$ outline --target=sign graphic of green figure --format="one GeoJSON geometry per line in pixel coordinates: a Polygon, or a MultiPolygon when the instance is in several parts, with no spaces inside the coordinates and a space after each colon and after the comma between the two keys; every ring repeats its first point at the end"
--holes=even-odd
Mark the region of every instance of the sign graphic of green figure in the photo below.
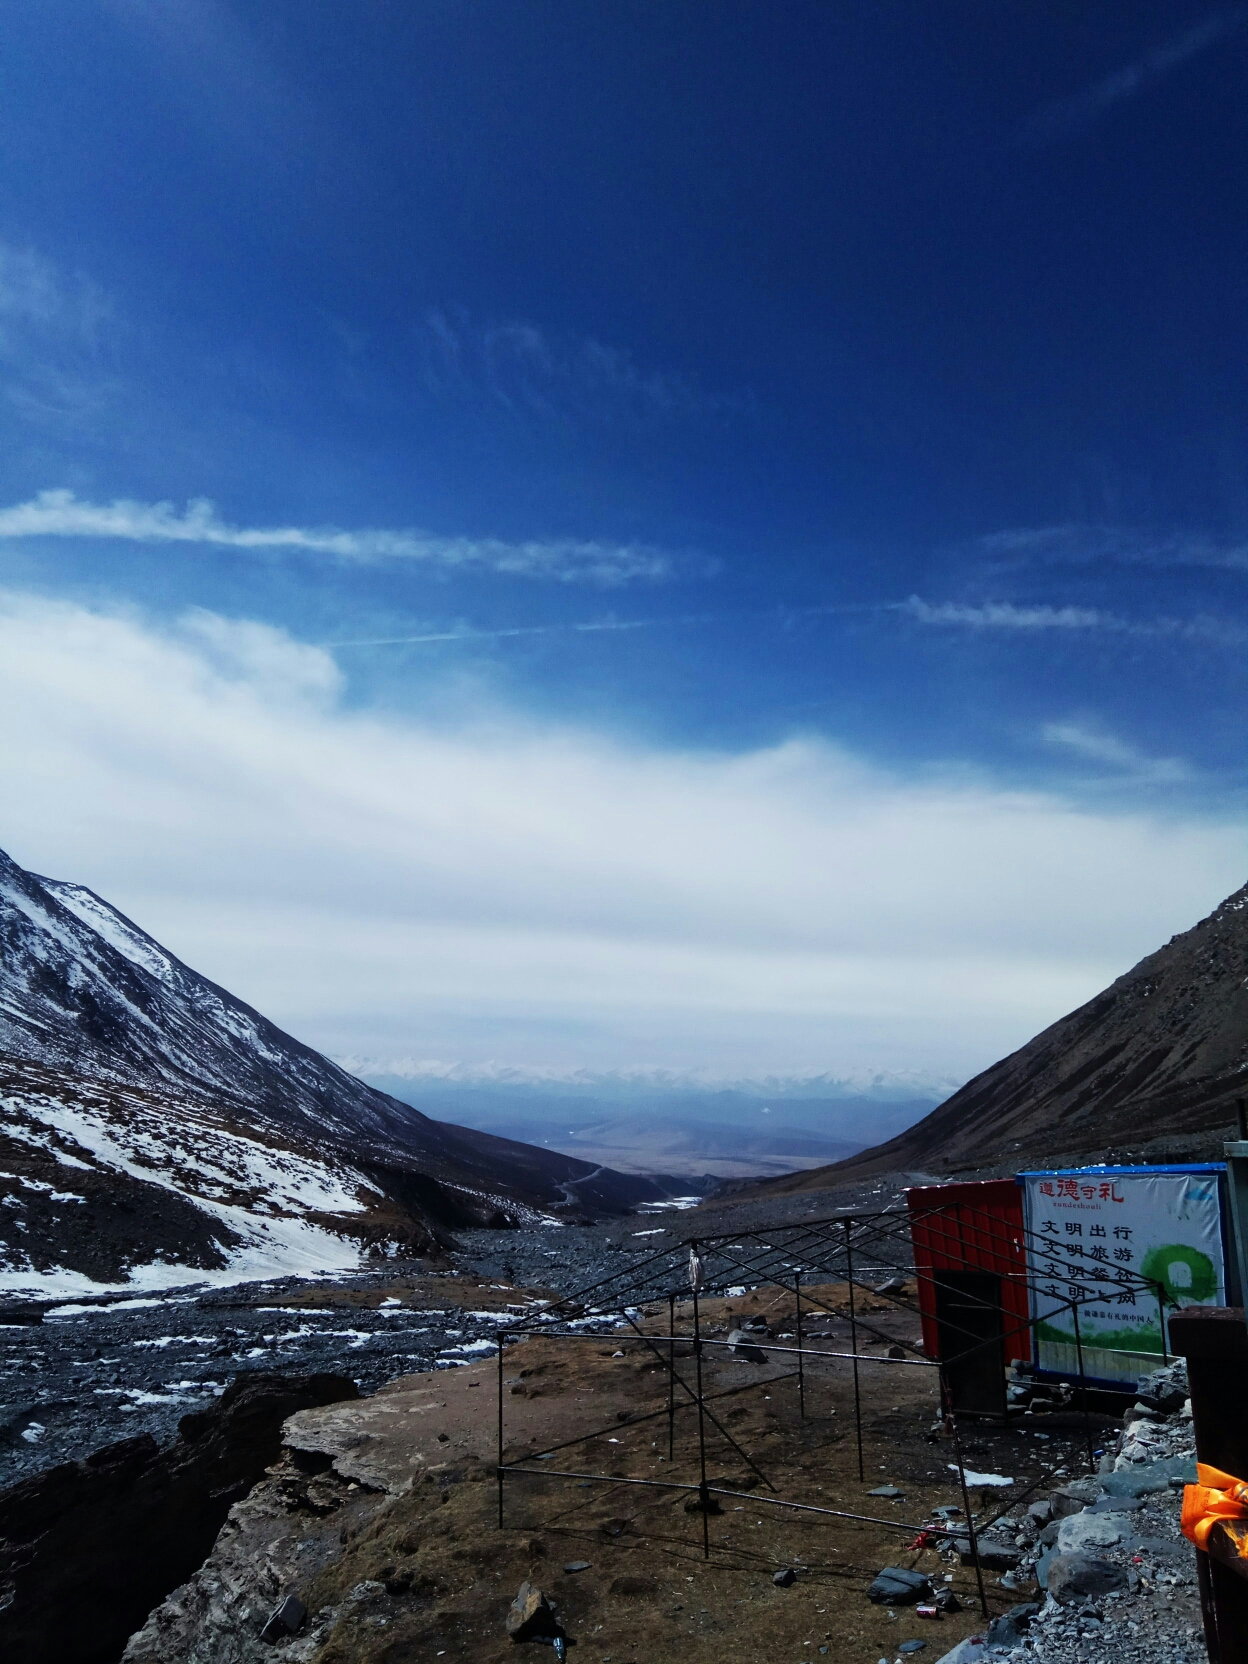
{"type": "Polygon", "coordinates": [[[1142,1261],[1140,1269],[1142,1277],[1163,1286],[1168,1304],[1178,1306],[1197,1304],[1208,1301],[1217,1293],[1219,1284],[1218,1272],[1209,1256],[1195,1248],[1184,1244],[1168,1244],[1151,1248],[1142,1261]]]}

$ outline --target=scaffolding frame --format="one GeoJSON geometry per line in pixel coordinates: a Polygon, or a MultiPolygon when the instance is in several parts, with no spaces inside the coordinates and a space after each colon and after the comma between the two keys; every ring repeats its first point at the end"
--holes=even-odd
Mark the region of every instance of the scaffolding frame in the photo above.
{"type": "MultiPolygon", "coordinates": [[[[696,1236],[644,1253],[624,1268],[542,1308],[531,1321],[504,1324],[497,1333],[497,1500],[499,1529],[503,1528],[505,1482],[530,1477],[684,1492],[698,1497],[705,1560],[711,1557],[709,1521],[712,1499],[725,1497],[899,1532],[925,1544],[966,1539],[983,1617],[990,1616],[978,1542],[987,1529],[1056,1475],[1050,1466],[996,1512],[985,1506],[978,1520],[971,1502],[959,1414],[950,1390],[946,1358],[928,1358],[919,1347],[884,1332],[859,1313],[856,1292],[891,1301],[894,1311],[922,1318],[922,1307],[903,1284],[939,1284],[941,1271],[916,1268],[910,1234],[915,1223],[953,1222],[955,1238],[964,1245],[969,1231],[981,1238],[975,1250],[991,1260],[1000,1250],[983,1210],[963,1201],[918,1210],[843,1211],[805,1221],[696,1236]],[[941,1411],[952,1442],[965,1526],[907,1522],[711,1483],[707,1471],[708,1422],[768,1491],[776,1488],[711,1407],[724,1399],[796,1379],[799,1420],[806,1421],[806,1365],[823,1359],[851,1363],[858,1476],[865,1483],[860,1365],[936,1370],[941,1411]],[[675,1457],[675,1419],[682,1410],[697,1413],[698,1479],[694,1480],[636,1478],[544,1464],[619,1427],[610,1423],[540,1451],[505,1461],[504,1356],[507,1344],[526,1338],[597,1343],[625,1328],[652,1355],[667,1378],[667,1406],[628,1420],[630,1428],[667,1417],[669,1461],[675,1457]],[[795,1303],[794,1346],[778,1345],[771,1337],[748,1342],[793,1362],[780,1373],[711,1393],[705,1388],[702,1365],[707,1349],[737,1350],[733,1342],[704,1334],[700,1307],[707,1297],[739,1298],[751,1287],[791,1290],[795,1303]],[[849,1351],[812,1347],[805,1319],[816,1314],[824,1320],[849,1320],[849,1351]],[[642,1327],[643,1307],[668,1303],[668,1333],[658,1335],[642,1327]],[[812,1290],[843,1283],[849,1311],[836,1308],[812,1290]],[[860,1350],[862,1332],[903,1355],[872,1355],[860,1350]],[[691,1302],[692,1330],[678,1331],[677,1308],[691,1302]],[[692,1380],[676,1366],[681,1350],[693,1363],[692,1380]],[[884,1283],[863,1280],[885,1273],[884,1283]]],[[[1078,1368],[1074,1377],[1090,1473],[1097,1469],[1078,1309],[1104,1299],[1099,1290],[1081,1287],[1078,1273],[1072,1271],[1065,1296],[1054,1295],[1052,1274],[1031,1271],[1031,1255],[1049,1240],[1017,1226],[1023,1256],[1003,1262],[996,1275],[1026,1289],[1028,1318],[986,1340],[943,1319],[941,1326],[968,1339],[959,1360],[1030,1330],[1065,1308],[1071,1315],[1078,1368]],[[1037,1316],[1036,1295],[1057,1303],[1037,1316]]],[[[1168,1355],[1164,1287],[1124,1267],[1115,1269],[1114,1286],[1158,1301],[1163,1364],[1168,1355]]],[[[1002,1304],[963,1294],[963,1299],[1006,1316],[1002,1304]]],[[[1105,1391],[1105,1384],[1093,1377],[1091,1390],[1105,1391]]]]}

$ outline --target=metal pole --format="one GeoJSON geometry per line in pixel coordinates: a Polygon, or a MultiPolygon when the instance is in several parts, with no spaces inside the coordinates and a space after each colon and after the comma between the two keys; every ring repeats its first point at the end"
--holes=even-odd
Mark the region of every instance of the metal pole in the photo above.
{"type": "MultiPolygon", "coordinates": [[[[1162,1367],[1168,1365],[1169,1360],[1167,1330],[1164,1305],[1164,1285],[1158,1281],[1155,1285],[1158,1306],[1160,1334],[1162,1357],[1162,1367]]],[[[1238,1100],[1241,1106],[1244,1100],[1238,1100]]]]}
{"type": "Polygon", "coordinates": [[[674,1397],[675,1381],[674,1358],[674,1338],[675,1334],[674,1315],[676,1296],[674,1292],[669,1294],[669,1341],[668,1364],[669,1368],[668,1389],[668,1421],[669,1441],[668,1460],[672,1462],[674,1454],[674,1397]]]}
{"type": "Polygon", "coordinates": [[[796,1271],[795,1277],[796,1319],[796,1332],[798,1355],[799,1411],[801,1419],[805,1420],[804,1363],[801,1294],[801,1271],[796,1271]]]}
{"type": "Polygon", "coordinates": [[[845,1218],[845,1241],[851,1329],[851,1351],[853,1355],[853,1379],[858,1468],[860,1482],[865,1482],[863,1450],[856,1315],[853,1274],[851,1219],[845,1218]]]}
{"type": "Polygon", "coordinates": [[[704,1408],[702,1369],[702,1344],[700,1334],[699,1294],[695,1286],[693,1293],[694,1319],[694,1348],[696,1367],[696,1387],[698,1414],[700,1471],[699,1496],[703,1525],[704,1559],[709,1560],[709,1495],[707,1486],[704,1408]]]}
{"type": "Polygon", "coordinates": [[[949,1419],[953,1433],[963,1505],[967,1517],[969,1546],[974,1566],[982,1614],[986,1621],[990,1617],[978,1551],[978,1541],[973,1512],[970,1502],[956,1413],[952,1408],[952,1400],[942,1363],[940,1371],[941,1397],[949,1407],[949,1419]]]}
{"type": "Polygon", "coordinates": [[[1087,1388],[1078,1312],[1078,1300],[1072,1300],[1072,1312],[1074,1333],[1079,1371],[1081,1406],[1089,1464],[1089,1473],[1096,1474],[1096,1462],[1087,1401],[1087,1388]]]}
{"type": "Polygon", "coordinates": [[[501,1330],[498,1335],[497,1370],[497,1486],[498,1528],[503,1530],[504,1520],[504,1475],[503,1456],[504,1450],[503,1411],[503,1362],[504,1340],[501,1330]]]}

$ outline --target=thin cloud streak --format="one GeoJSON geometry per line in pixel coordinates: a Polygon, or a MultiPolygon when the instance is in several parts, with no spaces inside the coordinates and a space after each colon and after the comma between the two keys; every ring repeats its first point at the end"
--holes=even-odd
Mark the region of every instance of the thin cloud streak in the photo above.
{"type": "Polygon", "coordinates": [[[1175,757],[1152,757],[1114,735],[1077,721],[1049,722],[1042,730],[1042,737],[1047,744],[1067,751],[1085,761],[1108,769],[1129,784],[1173,785],[1189,782],[1193,779],[1193,770],[1183,759],[1175,757]]]}
{"type": "Polygon", "coordinates": [[[1189,618],[1159,617],[1149,620],[1130,620],[1101,609],[1067,605],[1019,605],[1002,601],[971,604],[949,602],[931,603],[913,595],[904,603],[893,604],[892,610],[901,612],[924,626],[971,629],[977,631],[1098,631],[1124,636],[1187,641],[1233,648],[1242,646],[1248,639],[1248,629],[1233,620],[1201,614],[1189,618]]]}
{"type": "Polygon", "coordinates": [[[702,614],[652,619],[575,622],[485,630],[466,628],[401,636],[328,642],[322,645],[330,649],[450,643],[469,643],[529,636],[624,632],[663,627],[676,627],[714,621],[718,614],[702,614]]]}
{"type": "Polygon", "coordinates": [[[1071,606],[1055,607],[1047,605],[1017,606],[1008,602],[991,602],[975,605],[948,602],[932,604],[913,594],[906,602],[897,604],[895,608],[924,625],[946,625],[979,629],[1034,630],[1069,629],[1084,630],[1098,628],[1128,629],[1124,622],[1098,609],[1071,606]]]}
{"type": "Polygon", "coordinates": [[[1005,565],[1030,562],[1058,564],[1090,564],[1099,560],[1156,566],[1197,567],[1232,570],[1248,570],[1248,546],[1243,543],[1222,543],[1202,534],[1179,532],[1161,533],[1124,526],[1094,525],[1072,522],[1048,526],[1011,528],[979,538],[976,548],[1005,565]]]}
{"type": "Polygon", "coordinates": [[[1083,132],[1112,107],[1138,96],[1186,62],[1243,29],[1248,20],[1248,9],[1241,6],[1216,14],[1068,98],[1056,100],[1037,111],[1024,128],[1024,138],[1039,145],[1083,132]]]}
{"type": "Polygon", "coordinates": [[[449,643],[466,645],[510,638],[621,632],[662,628],[682,628],[719,623],[771,623],[783,626],[802,619],[902,615],[926,627],[1041,634],[1050,631],[1103,632],[1125,636],[1178,639],[1236,648],[1248,640],[1248,628],[1226,619],[1201,614],[1187,619],[1161,617],[1146,621],[1131,621],[1103,610],[1072,605],[1017,605],[1006,600],[981,603],[929,602],[913,595],[903,602],[787,607],[751,612],[726,610],[642,619],[609,619],[487,629],[466,626],[393,636],[329,641],[321,645],[332,650],[449,643]]]}
{"type": "Polygon", "coordinates": [[[182,513],[171,503],[117,499],[105,505],[79,499],[69,490],[49,490],[31,500],[0,511],[0,539],[39,537],[103,538],[148,543],[184,543],[248,551],[323,554],[351,562],[418,561],[449,570],[485,570],[511,576],[614,587],[632,581],[660,581],[673,575],[673,561],[664,552],[644,546],[564,539],[509,542],[494,538],[441,537],[414,530],[361,529],[292,526],[260,528],[234,526],[222,520],[209,499],[192,499],[182,513]]]}

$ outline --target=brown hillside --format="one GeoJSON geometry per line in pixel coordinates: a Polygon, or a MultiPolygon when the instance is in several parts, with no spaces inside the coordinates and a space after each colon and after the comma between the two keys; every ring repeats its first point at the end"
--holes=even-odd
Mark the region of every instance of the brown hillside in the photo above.
{"type": "Polygon", "coordinates": [[[1235,1098],[1248,1094],[1248,884],[1224,901],[1211,915],[1141,961],[1099,995],[966,1084],[927,1117],[897,1137],[844,1162],[767,1183],[758,1189],[770,1192],[821,1189],[829,1184],[879,1173],[921,1169],[935,1174],[998,1164],[1036,1165],[1081,1154],[1093,1160],[1108,1148],[1138,1145],[1162,1137],[1197,1134],[1233,1124],[1235,1098]]]}

